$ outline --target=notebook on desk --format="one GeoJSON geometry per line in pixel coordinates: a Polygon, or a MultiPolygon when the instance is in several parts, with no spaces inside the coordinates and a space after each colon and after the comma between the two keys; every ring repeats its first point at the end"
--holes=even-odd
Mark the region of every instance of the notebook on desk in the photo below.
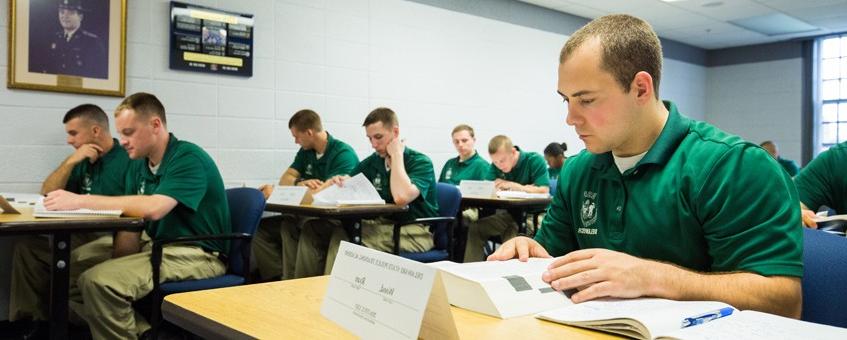
{"type": "Polygon", "coordinates": [[[33,210],[33,216],[39,218],[65,218],[88,217],[120,217],[122,214],[122,210],[98,210],[86,209],[64,210],[47,210],[44,206],[42,197],[36,204],[33,210]]]}

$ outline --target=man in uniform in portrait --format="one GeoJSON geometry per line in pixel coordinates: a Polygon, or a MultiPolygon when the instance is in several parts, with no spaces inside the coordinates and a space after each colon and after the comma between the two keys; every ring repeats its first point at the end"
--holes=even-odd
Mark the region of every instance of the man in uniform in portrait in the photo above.
{"type": "Polygon", "coordinates": [[[50,36],[47,42],[46,51],[47,60],[39,69],[33,71],[47,73],[106,79],[108,75],[108,63],[107,50],[101,37],[82,28],[82,23],[86,14],[91,11],[91,7],[83,7],[83,0],[59,0],[58,7],[58,18],[62,29],[50,36]]]}

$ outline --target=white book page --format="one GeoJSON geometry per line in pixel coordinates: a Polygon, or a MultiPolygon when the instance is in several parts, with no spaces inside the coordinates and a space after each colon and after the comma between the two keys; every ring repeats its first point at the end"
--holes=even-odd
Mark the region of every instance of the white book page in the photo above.
{"type": "Polygon", "coordinates": [[[705,340],[732,339],[738,340],[767,339],[793,339],[840,340],[847,339],[847,329],[812,323],[760,312],[747,310],[699,325],[690,327],[661,335],[663,337],[685,339],[705,340]]]}
{"type": "MultiPolygon", "coordinates": [[[[610,299],[589,301],[537,314],[540,318],[562,322],[584,322],[627,318],[636,320],[643,324],[650,332],[651,336],[680,329],[684,318],[698,315],[730,306],[722,302],[710,301],[679,301],[651,298],[640,298],[636,299],[610,299]]],[[[602,322],[590,323],[599,326],[602,322]]],[[[723,318],[731,318],[735,315],[731,315],[723,318]]]]}
{"type": "Polygon", "coordinates": [[[122,215],[122,210],[97,210],[87,209],[65,210],[47,210],[43,203],[43,197],[40,197],[36,203],[33,212],[33,217],[66,217],[89,216],[115,216],[117,217],[122,215]]]}
{"type": "Polygon", "coordinates": [[[465,263],[452,265],[441,264],[444,262],[438,262],[436,266],[440,269],[460,277],[470,280],[479,282],[500,279],[505,276],[516,275],[522,276],[529,275],[537,275],[539,278],[555,258],[531,258],[526,262],[521,262],[517,259],[502,261],[489,261],[465,263]]]}
{"type": "Polygon", "coordinates": [[[313,196],[314,198],[313,205],[319,205],[359,204],[385,204],[374,187],[364,175],[360,173],[344,181],[343,186],[331,185],[313,196]]]}
{"type": "Polygon", "coordinates": [[[545,193],[529,193],[521,191],[498,191],[496,195],[500,198],[550,198],[549,194],[545,193]]]}

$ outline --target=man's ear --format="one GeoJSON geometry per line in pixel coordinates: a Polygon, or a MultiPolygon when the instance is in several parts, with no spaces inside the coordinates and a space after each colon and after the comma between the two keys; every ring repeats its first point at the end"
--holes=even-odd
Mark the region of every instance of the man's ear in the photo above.
{"type": "Polygon", "coordinates": [[[653,88],[653,81],[652,76],[648,73],[644,71],[639,71],[634,77],[632,82],[630,85],[630,90],[635,91],[636,97],[639,102],[652,101],[656,100],[655,92],[653,88]]]}

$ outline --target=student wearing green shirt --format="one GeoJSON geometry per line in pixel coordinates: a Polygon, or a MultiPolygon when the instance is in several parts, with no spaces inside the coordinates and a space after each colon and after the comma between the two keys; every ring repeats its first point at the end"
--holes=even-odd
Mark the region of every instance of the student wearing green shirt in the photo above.
{"type": "Polygon", "coordinates": [[[544,150],[544,158],[548,166],[548,175],[551,180],[558,180],[561,169],[566,159],[564,154],[567,149],[567,144],[563,142],[559,143],[549,143],[544,150]]]}
{"type": "Polygon", "coordinates": [[[658,93],[662,58],[660,41],[648,23],[628,15],[609,15],[593,20],[570,37],[560,55],[558,90],[568,107],[566,122],[574,127],[587,149],[565,162],[555,196],[536,238],[518,237],[503,244],[488,260],[559,256],[541,277],[556,290],[578,289],[571,299],[576,303],[603,297],[621,298],[654,297],[681,300],[713,300],[725,302],[741,310],[749,309],[798,318],[801,310],[802,242],[799,202],[790,178],[761,148],[703,122],[694,121],[680,114],[673,103],[660,101],[658,93]]]}
{"type": "Polygon", "coordinates": [[[763,148],[782,166],[788,174],[792,177],[796,176],[800,171],[799,167],[795,161],[782,158],[779,154],[777,145],[772,141],[764,141],[759,145],[763,148]]]}
{"type": "MultiPolygon", "coordinates": [[[[352,147],[342,141],[336,139],[323,129],[320,117],[316,112],[307,109],[296,112],[289,120],[289,128],[297,144],[301,146],[289,168],[284,172],[279,181],[279,185],[296,185],[309,187],[309,195],[313,194],[329,185],[326,181],[333,176],[348,175],[358,163],[358,157],[352,147]]],[[[279,220],[267,219],[261,224],[253,241],[253,250],[260,275],[264,281],[280,277],[284,279],[294,278],[294,270],[301,227],[306,218],[290,215],[282,215],[282,223],[271,223],[279,220]]],[[[272,193],[274,186],[266,185],[260,188],[267,198],[272,193]]]]}
{"type": "Polygon", "coordinates": [[[806,166],[793,180],[797,188],[803,213],[803,221],[806,226],[816,228],[817,224],[812,218],[816,217],[814,212],[823,205],[835,210],[839,214],[847,214],[847,179],[844,175],[844,168],[847,163],[847,142],[842,142],[821,153],[806,166]]]}
{"type": "MultiPolygon", "coordinates": [[[[136,93],[124,99],[115,111],[116,127],[121,136],[121,143],[134,161],[130,164],[126,179],[125,196],[78,195],[64,190],[52,191],[44,200],[46,209],[91,209],[122,210],[124,215],[143,217],[147,224],[144,232],[118,232],[115,238],[114,257],[82,273],[77,282],[82,295],[82,306],[73,307],[87,321],[94,339],[133,339],[149,329],[149,323],[132,309],[132,303],[148,294],[153,286],[150,262],[152,247],[150,240],[171,239],[182,236],[225,234],[231,232],[230,215],[222,178],[213,160],[202,148],[189,142],[179,140],[167,131],[165,110],[161,102],[152,94],[136,93]]],[[[218,256],[228,250],[228,243],[224,241],[203,241],[195,244],[175,245],[164,247],[160,280],[169,281],[210,278],[224,274],[227,268],[218,256]]]]}
{"type": "MultiPolygon", "coordinates": [[[[127,153],[117,140],[112,138],[109,128],[108,115],[98,106],[91,104],[82,104],[68,111],[63,118],[68,144],[74,147],[75,151],[63,161],[57,169],[52,172],[42,184],[42,195],[61,189],[84,195],[104,195],[111,196],[124,194],[125,188],[125,174],[130,161],[127,153]]],[[[37,236],[20,239],[15,244],[12,266],[9,321],[25,320],[36,321],[25,331],[31,335],[43,326],[40,321],[47,321],[47,302],[51,256],[50,246],[46,238],[37,236]]],[[[82,271],[110,258],[112,242],[111,234],[105,235],[98,233],[75,233],[71,235],[70,288],[70,299],[80,300],[76,279],[82,271]]]]}
{"type": "MultiPolygon", "coordinates": [[[[399,136],[399,122],[395,113],[390,108],[377,108],[368,115],[363,123],[366,133],[375,152],[360,162],[350,175],[362,173],[374,186],[385,203],[410,206],[407,212],[361,222],[362,243],[370,248],[382,251],[391,251],[393,247],[393,226],[396,221],[409,221],[417,218],[436,217],[438,208],[434,170],[429,157],[404,145],[399,136]]],[[[338,222],[327,220],[310,220],[303,225],[298,251],[295,277],[301,277],[330,274],[341,240],[348,240],[347,234],[338,222]]],[[[400,238],[400,250],[406,252],[418,252],[430,250],[434,245],[431,232],[427,226],[419,224],[403,227],[400,238]]],[[[335,176],[329,182],[341,186],[349,176],[335,176]]]]}
{"type": "Polygon", "coordinates": [[[475,148],[475,138],[473,128],[465,124],[460,124],[454,128],[451,135],[454,146],[459,155],[448,160],[443,167],[438,181],[440,182],[459,185],[462,180],[482,180],[486,177],[490,164],[479,155],[475,148]]]}
{"type": "MultiPolygon", "coordinates": [[[[533,152],[521,151],[507,136],[499,135],[492,138],[489,144],[488,149],[492,162],[487,179],[495,181],[495,186],[498,190],[517,191],[532,193],[549,193],[549,179],[545,162],[541,155],[533,152]]],[[[490,237],[499,236],[504,242],[516,236],[519,227],[511,214],[504,210],[498,210],[495,214],[481,218],[468,226],[468,233],[464,256],[464,262],[484,261],[484,245],[490,237]]]]}

